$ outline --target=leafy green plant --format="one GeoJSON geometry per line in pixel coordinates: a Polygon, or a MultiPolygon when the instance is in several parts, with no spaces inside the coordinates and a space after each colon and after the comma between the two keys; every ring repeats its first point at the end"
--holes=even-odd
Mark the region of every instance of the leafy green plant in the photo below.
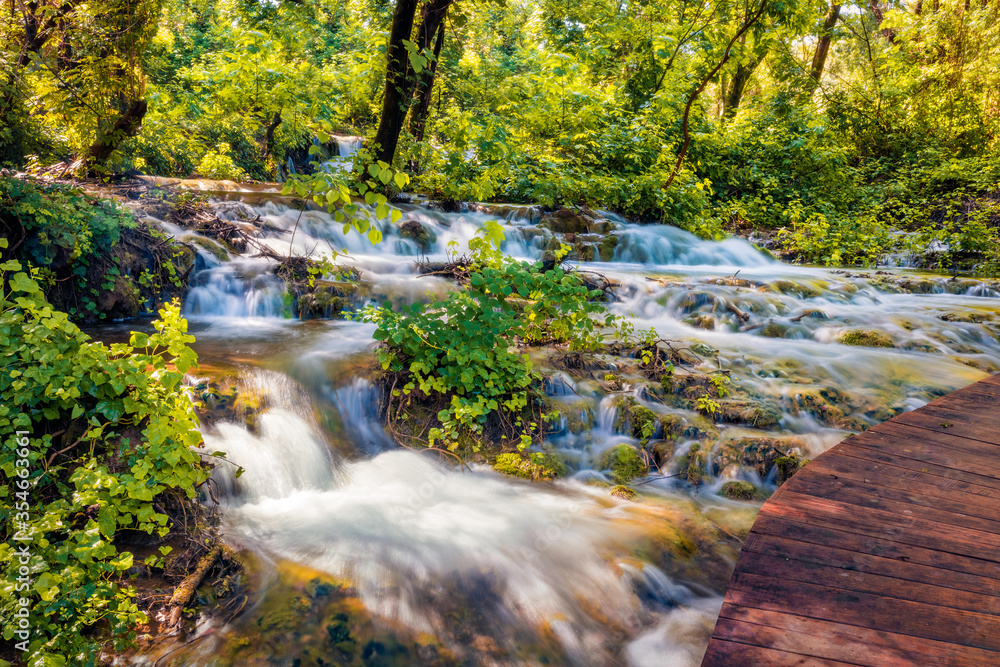
{"type": "MultiPolygon", "coordinates": [[[[134,555],[116,544],[124,532],[149,536],[152,544],[170,531],[170,520],[162,509],[190,501],[209,473],[194,450],[201,442],[191,402],[180,387],[182,376],[197,362],[177,302],[163,308],[153,334],[133,333],[129,343],[103,344],[93,342],[45,300],[38,282],[16,260],[0,264],[3,289],[0,317],[0,348],[6,361],[0,377],[0,470],[17,484],[0,486],[0,515],[5,530],[0,559],[4,563],[0,612],[4,621],[4,640],[14,640],[14,614],[21,598],[30,598],[27,662],[33,667],[57,665],[94,665],[106,630],[119,650],[134,638],[134,627],[147,619],[134,602],[134,591],[122,581],[134,555]],[[31,555],[23,560],[14,554],[27,543],[31,555]]],[[[146,558],[147,565],[162,566],[159,555],[146,558]]]]}
{"type": "Polygon", "coordinates": [[[439,442],[452,451],[464,445],[472,452],[480,449],[488,419],[496,412],[509,416],[510,433],[524,445],[539,422],[521,415],[528,409],[534,386],[540,379],[526,354],[518,353],[518,344],[567,343],[571,350],[597,350],[604,337],[602,327],[612,327],[618,320],[595,301],[601,292],[589,291],[578,276],[557,266],[543,271],[542,263],[521,262],[503,256],[498,250],[503,230],[495,223],[484,227],[480,236],[470,244],[474,264],[467,288],[450,294],[446,300],[410,306],[394,312],[389,303],[363,311],[362,318],[377,325],[374,338],[382,342],[377,354],[383,369],[404,379],[399,388],[393,388],[393,398],[410,397],[437,400],[443,404],[436,416],[439,425],[429,430],[429,445],[439,442]]]}

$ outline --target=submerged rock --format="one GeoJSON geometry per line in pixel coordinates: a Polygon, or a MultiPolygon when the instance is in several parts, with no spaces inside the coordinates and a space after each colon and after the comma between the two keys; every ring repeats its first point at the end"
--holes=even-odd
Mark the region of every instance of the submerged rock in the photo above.
{"type": "Polygon", "coordinates": [[[896,347],[891,338],[880,332],[872,330],[849,330],[841,334],[839,338],[839,342],[846,345],[857,346],[878,347],[891,348],[896,347]]]}

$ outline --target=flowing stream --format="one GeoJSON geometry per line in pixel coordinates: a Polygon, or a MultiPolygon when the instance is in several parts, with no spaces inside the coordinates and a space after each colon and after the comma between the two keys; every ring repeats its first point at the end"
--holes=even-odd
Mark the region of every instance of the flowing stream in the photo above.
{"type": "MultiPolygon", "coordinates": [[[[782,441],[808,459],[855,432],[1000,370],[1000,297],[994,283],[904,271],[838,271],[777,263],[744,241],[705,242],[672,226],[637,226],[605,213],[606,231],[619,239],[611,250],[594,235],[596,261],[579,264],[616,284],[610,308],[686,350],[688,370],[725,368],[743,400],[756,406],[755,418],[714,421],[659,400],[628,376],[619,392],[609,391],[603,377],[617,366],[569,370],[544,349],[533,353],[563,419],[547,440],[570,466],[569,476],[553,483],[532,483],[501,475],[482,465],[464,471],[393,443],[377,420],[377,396],[369,381],[373,326],[352,321],[289,319],[283,283],[267,270],[269,261],[228,253],[209,240],[164,223],[175,236],[198,247],[200,268],[183,306],[207,378],[226,378],[255,409],[254,419],[205,422],[205,446],[246,469],[238,478],[233,464],[221,463],[215,473],[225,539],[254,563],[249,603],[233,617],[205,621],[185,646],[147,658],[158,665],[532,665],[551,664],[685,667],[699,665],[739,549],[738,533],[747,531],[760,502],[737,502],[718,494],[723,482],[739,479],[773,490],[774,467],[734,463],[725,448],[742,438],[782,441]],[[660,473],[640,482],[637,502],[613,497],[596,461],[610,446],[637,442],[618,418],[624,396],[660,415],[675,415],[689,425],[672,440],[660,473]],[[696,442],[706,452],[706,479],[696,486],[675,473],[696,442]],[[843,344],[857,331],[877,334],[880,347],[843,344]]],[[[311,255],[347,250],[340,262],[360,269],[371,300],[410,303],[455,289],[444,279],[416,274],[416,260],[444,261],[455,246],[461,251],[486,219],[503,221],[508,255],[539,259],[552,238],[535,207],[510,207],[449,213],[407,203],[401,225],[384,225],[385,240],[376,247],[319,211],[302,212],[293,249],[311,255]],[[419,223],[420,234],[400,232],[410,222],[419,223]]],[[[285,255],[299,212],[278,202],[221,201],[215,213],[261,234],[261,241],[285,255]]]]}

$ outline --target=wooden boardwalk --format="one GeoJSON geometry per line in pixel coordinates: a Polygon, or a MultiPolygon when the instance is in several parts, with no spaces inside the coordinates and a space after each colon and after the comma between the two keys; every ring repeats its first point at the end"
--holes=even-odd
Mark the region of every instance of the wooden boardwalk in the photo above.
{"type": "Polygon", "coordinates": [[[956,392],[843,441],[805,466],[764,504],[743,547],[702,667],[839,666],[895,667],[903,665],[989,667],[1000,666],[1000,374],[956,392]]]}

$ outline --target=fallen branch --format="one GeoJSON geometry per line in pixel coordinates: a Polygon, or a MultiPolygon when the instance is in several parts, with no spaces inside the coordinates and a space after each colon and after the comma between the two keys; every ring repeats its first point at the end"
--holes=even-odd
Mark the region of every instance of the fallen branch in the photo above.
{"type": "Polygon", "coordinates": [[[201,583],[212,566],[222,553],[222,546],[216,546],[209,551],[198,563],[194,571],[183,580],[175,590],[168,604],[170,611],[167,625],[172,628],[177,626],[180,620],[183,609],[193,598],[197,588],[201,583]]]}

